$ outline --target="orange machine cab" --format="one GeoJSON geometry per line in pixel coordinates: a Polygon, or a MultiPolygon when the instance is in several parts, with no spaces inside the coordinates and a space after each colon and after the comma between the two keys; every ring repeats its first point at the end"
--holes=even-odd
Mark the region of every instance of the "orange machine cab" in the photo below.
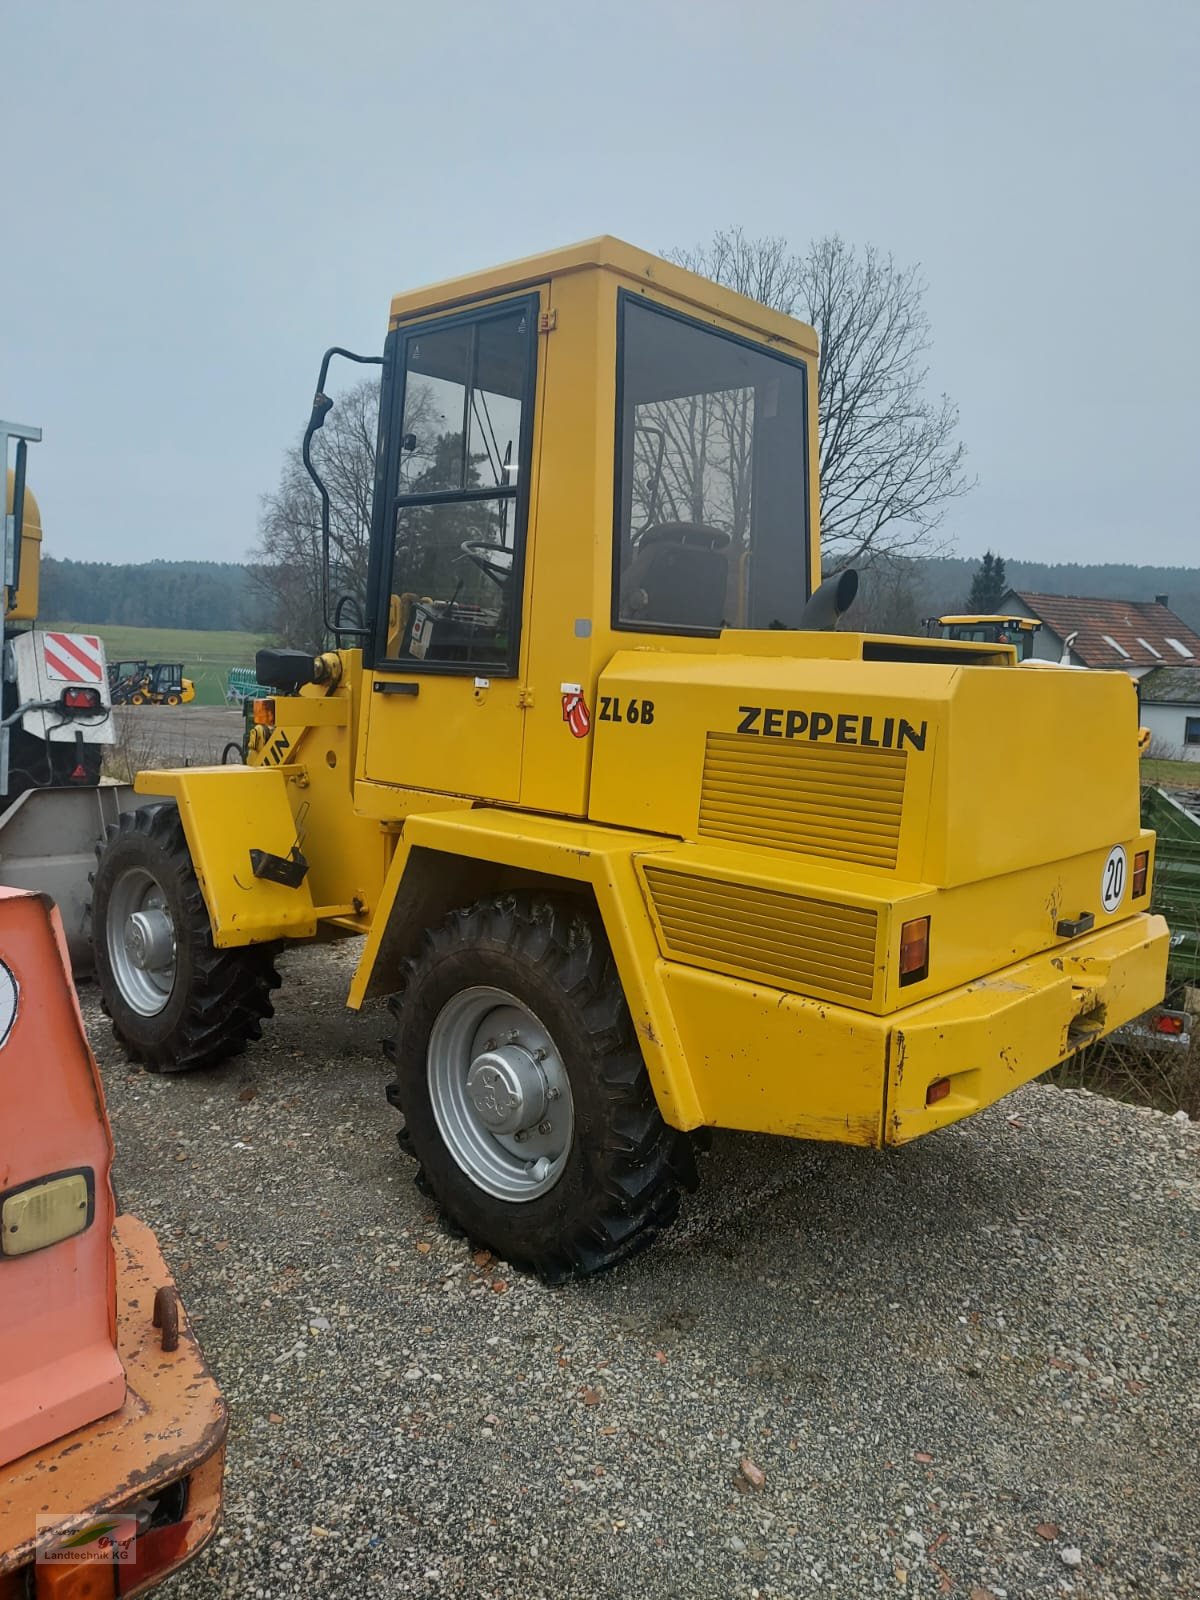
{"type": "Polygon", "coordinates": [[[219,1518],[226,1418],[223,1400],[204,1364],[152,1232],[133,1217],[117,1217],[110,1180],[112,1144],[99,1075],[84,1032],[58,913],[44,896],[0,888],[0,1598],[75,1594],[86,1559],[89,1596],[141,1593],[191,1556],[212,1533],[219,1518]],[[97,1565],[91,1544],[97,1540],[105,1553],[97,1565]]]}

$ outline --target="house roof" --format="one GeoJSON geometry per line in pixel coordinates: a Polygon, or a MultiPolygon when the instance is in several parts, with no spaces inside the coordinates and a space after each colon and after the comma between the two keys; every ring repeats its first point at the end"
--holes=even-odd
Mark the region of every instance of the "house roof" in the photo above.
{"type": "Polygon", "coordinates": [[[1012,594],[1064,641],[1072,633],[1077,635],[1071,647],[1074,655],[1088,668],[1159,667],[1192,663],[1200,667],[1200,636],[1166,606],[1160,603],[1058,595],[1012,590],[1012,594]]]}
{"type": "Polygon", "coordinates": [[[1162,667],[1145,674],[1139,681],[1140,698],[1144,703],[1200,705],[1200,664],[1194,666],[1162,667]]]}

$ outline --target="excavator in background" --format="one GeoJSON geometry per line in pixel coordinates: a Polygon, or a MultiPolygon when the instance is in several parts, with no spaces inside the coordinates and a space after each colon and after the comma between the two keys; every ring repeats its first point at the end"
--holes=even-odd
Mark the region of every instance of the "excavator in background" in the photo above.
{"type": "Polygon", "coordinates": [[[77,973],[90,970],[91,948],[85,931],[89,876],[95,843],[124,810],[141,803],[127,784],[101,783],[103,755],[116,740],[104,648],[101,638],[87,632],[37,629],[42,526],[36,498],[26,484],[27,446],[41,440],[41,429],[0,420],[0,462],[5,467],[6,491],[0,601],[0,884],[51,893],[59,907],[77,973]]]}
{"type": "Polygon", "coordinates": [[[61,920],[47,896],[0,888],[0,1073],[5,1085],[0,1131],[0,1600],[108,1600],[143,1593],[196,1554],[216,1530],[221,1510],[226,1407],[189,1327],[153,1231],[132,1215],[118,1214],[110,1179],[113,1146],[101,1084],[71,981],[61,920]]]}

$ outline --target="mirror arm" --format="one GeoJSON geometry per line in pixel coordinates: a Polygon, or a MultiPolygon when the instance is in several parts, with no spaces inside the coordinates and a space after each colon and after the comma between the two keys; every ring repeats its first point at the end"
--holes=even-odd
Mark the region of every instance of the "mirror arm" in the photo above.
{"type": "Polygon", "coordinates": [[[340,649],[340,635],[362,639],[371,636],[368,627],[337,627],[335,619],[331,621],[329,607],[331,530],[330,525],[330,497],[326,486],[312,460],[311,445],[314,434],[323,427],[326,417],[333,407],[333,400],[324,392],[331,358],[337,356],[362,365],[383,365],[384,357],[360,355],[341,347],[331,347],[323,355],[311,414],[302,439],[302,460],[308,475],[319,492],[321,504],[322,561],[321,584],[321,614],[324,628],[333,638],[340,649]]]}

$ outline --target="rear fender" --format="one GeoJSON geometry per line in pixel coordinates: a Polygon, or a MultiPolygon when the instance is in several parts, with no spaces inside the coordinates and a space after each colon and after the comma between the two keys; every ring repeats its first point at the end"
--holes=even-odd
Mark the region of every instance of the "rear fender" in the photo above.
{"type": "Polygon", "coordinates": [[[365,999],[400,988],[402,959],[417,950],[423,931],[456,907],[515,886],[580,895],[598,907],[659,1106],[667,1121],[678,1128],[693,1128],[706,1121],[661,976],[657,945],[634,868],[635,853],[647,846],[646,836],[508,812],[460,809],[409,816],[392,862],[347,1000],[356,1010],[365,999]]]}

